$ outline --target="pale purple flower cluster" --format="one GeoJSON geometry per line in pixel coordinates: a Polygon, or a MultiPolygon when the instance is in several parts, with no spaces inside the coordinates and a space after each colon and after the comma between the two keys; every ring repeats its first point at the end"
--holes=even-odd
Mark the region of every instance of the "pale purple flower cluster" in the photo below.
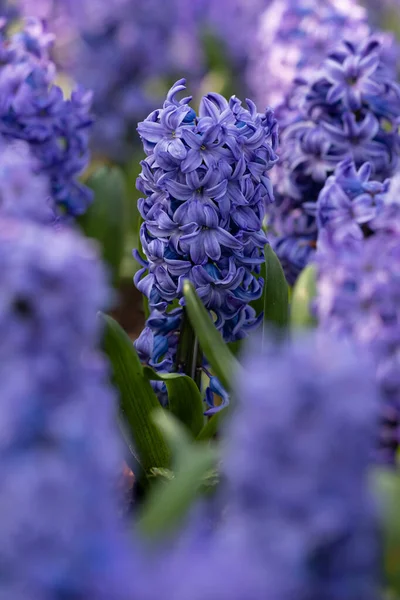
{"type": "Polygon", "coordinates": [[[156,600],[162,588],[164,596],[175,600],[219,598],[217,600],[319,598],[335,600],[375,600],[379,595],[379,547],[376,510],[369,490],[368,469],[374,443],[379,397],[368,359],[353,349],[325,337],[317,336],[308,339],[301,338],[281,347],[271,346],[261,352],[258,344],[245,355],[243,372],[236,388],[240,405],[224,435],[221,485],[215,502],[223,507],[210,526],[206,519],[212,519],[208,506],[183,534],[178,550],[168,548],[167,556],[152,557],[143,585],[143,600],[156,600]],[[150,576],[150,566],[157,564],[158,579],[150,576]]]}
{"type": "Polygon", "coordinates": [[[321,67],[308,83],[299,81],[293,95],[297,105],[286,113],[287,120],[281,138],[282,150],[280,168],[276,174],[277,186],[277,202],[270,215],[270,227],[275,236],[274,246],[285,267],[286,273],[290,282],[294,281],[313,253],[317,237],[317,228],[313,207],[328,176],[332,174],[337,164],[350,156],[358,169],[365,162],[370,162],[374,179],[382,181],[393,175],[399,164],[399,147],[400,89],[394,80],[394,74],[383,58],[383,47],[377,39],[370,37],[361,43],[343,42],[324,62],[321,67]]]}
{"type": "Polygon", "coordinates": [[[7,35],[4,28],[1,33],[0,44],[1,65],[0,74],[0,94],[2,99],[0,109],[0,133],[7,141],[22,140],[28,143],[31,152],[37,162],[38,173],[47,176],[50,181],[51,195],[60,212],[74,216],[85,211],[91,199],[91,191],[79,182],[78,177],[86,167],[89,159],[88,144],[89,129],[92,121],[90,114],[91,94],[79,89],[73,91],[70,99],[65,99],[61,88],[53,83],[56,75],[54,65],[48,60],[48,47],[53,37],[45,33],[38,21],[28,21],[23,30],[11,36],[7,35]]]}
{"type": "Polygon", "coordinates": [[[307,77],[320,66],[321,58],[327,55],[338,44],[338,38],[344,38],[348,36],[353,40],[360,40],[368,34],[368,27],[366,21],[366,11],[354,0],[292,0],[274,0],[259,17],[259,27],[252,48],[251,59],[247,75],[247,83],[257,102],[260,106],[268,104],[275,106],[282,103],[291,90],[294,80],[299,77],[307,77]]]}
{"type": "Polygon", "coordinates": [[[100,332],[96,313],[109,300],[104,274],[94,248],[73,232],[57,231],[18,220],[0,219],[0,383],[1,387],[0,434],[0,540],[0,597],[12,600],[33,600],[45,598],[100,598],[127,599],[132,566],[127,564],[129,558],[118,519],[118,497],[116,481],[122,465],[122,454],[114,416],[115,406],[104,362],[97,349],[100,332]]]}
{"type": "Polygon", "coordinates": [[[215,316],[215,323],[227,342],[238,340],[259,322],[260,316],[248,304],[262,295],[263,279],[256,276],[264,259],[264,246],[267,242],[262,226],[266,204],[273,200],[272,187],[267,173],[276,162],[277,126],[272,112],[257,113],[255,105],[248,99],[246,109],[235,96],[228,101],[218,94],[208,94],[202,98],[198,116],[189,105],[191,97],[178,100],[176,95],[185,89],[184,80],[180,80],[171,89],[162,109],[155,111],[137,127],[148,157],[142,162],[142,171],[136,186],[145,195],[139,202],[139,210],[143,220],[140,236],[146,260],[140,259],[143,267],[135,277],[136,286],[148,299],[152,315],[138,343],[140,349],[144,337],[152,340],[152,329],[156,336],[150,355],[153,366],[171,367],[176,346],[176,331],[182,310],[167,312],[172,303],[178,301],[182,305],[182,283],[186,278],[191,280],[204,304],[215,316]]]}
{"type": "Polygon", "coordinates": [[[381,219],[380,229],[371,236],[363,240],[350,239],[344,244],[324,243],[321,252],[317,252],[318,278],[318,294],[316,302],[316,312],[322,327],[326,330],[353,340],[362,347],[367,348],[375,360],[377,379],[383,392],[384,398],[381,408],[383,424],[380,435],[379,446],[379,458],[393,463],[400,440],[400,278],[400,206],[393,204],[396,213],[392,215],[389,207],[386,221],[381,219]]]}

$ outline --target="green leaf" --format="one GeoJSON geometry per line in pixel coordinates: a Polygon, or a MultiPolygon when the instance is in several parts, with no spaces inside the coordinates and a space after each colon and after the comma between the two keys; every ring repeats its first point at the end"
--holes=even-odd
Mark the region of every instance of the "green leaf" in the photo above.
{"type": "Polygon", "coordinates": [[[373,480],[377,494],[380,506],[380,512],[383,523],[384,563],[384,569],[388,584],[392,590],[400,594],[400,477],[398,472],[381,469],[376,468],[373,472],[373,480]]]}
{"type": "Polygon", "coordinates": [[[241,369],[241,366],[231,353],[219,332],[215,327],[209,314],[197,295],[193,286],[188,280],[185,280],[183,287],[187,313],[197,337],[201,348],[209,363],[214,373],[218,378],[225,389],[228,391],[232,389],[233,382],[241,369]]]}
{"type": "Polygon", "coordinates": [[[121,170],[116,167],[101,166],[89,177],[87,184],[94,192],[94,200],[85,214],[79,217],[78,221],[86,236],[99,242],[104,260],[111,270],[114,284],[118,282],[121,264],[124,253],[124,246],[126,231],[126,192],[124,176],[121,170]]]}
{"type": "Polygon", "coordinates": [[[308,328],[316,326],[316,321],[311,311],[311,303],[316,294],[316,271],[315,266],[310,264],[302,271],[295,285],[293,292],[291,306],[291,326],[294,328],[308,328]]]}
{"type": "Polygon", "coordinates": [[[227,416],[229,411],[230,405],[216,413],[211,416],[211,417],[203,427],[197,436],[197,441],[206,441],[211,439],[217,434],[220,425],[223,419],[227,416]]]}
{"type": "MultiPolygon", "coordinates": [[[[264,284],[264,286],[263,293],[260,298],[253,300],[250,304],[254,309],[255,310],[257,315],[262,314],[260,313],[264,311],[264,299],[266,288],[264,284]]],[[[266,279],[266,262],[264,261],[260,266],[260,274],[256,275],[257,279],[261,277],[264,281],[265,283],[266,279]]]]}
{"type": "Polygon", "coordinates": [[[288,285],[280,262],[277,256],[269,244],[264,247],[265,261],[265,279],[263,299],[264,320],[264,324],[270,324],[277,327],[284,327],[288,324],[289,316],[289,302],[288,285]]]}
{"type": "Polygon", "coordinates": [[[110,361],[113,373],[113,381],[119,393],[121,411],[129,427],[140,462],[145,473],[149,473],[152,467],[168,468],[170,464],[170,451],[162,436],[152,419],[153,412],[160,408],[158,400],[144,372],[138,356],[129,337],[116,321],[107,315],[99,313],[99,317],[104,325],[104,333],[103,344],[104,350],[110,361]]]}
{"type": "Polygon", "coordinates": [[[167,440],[172,450],[174,468],[172,478],[162,478],[152,489],[139,517],[139,527],[144,534],[150,537],[165,535],[177,527],[202,487],[210,485],[210,473],[214,474],[217,460],[217,450],[210,444],[201,443],[190,440],[185,428],[169,413],[159,410],[154,416],[155,421],[167,440]]]}
{"type": "Polygon", "coordinates": [[[190,430],[195,438],[202,429],[204,424],[204,410],[203,403],[199,389],[191,378],[185,375],[175,373],[161,374],[148,367],[144,367],[144,372],[149,380],[156,380],[165,382],[168,392],[169,410],[190,430]]]}

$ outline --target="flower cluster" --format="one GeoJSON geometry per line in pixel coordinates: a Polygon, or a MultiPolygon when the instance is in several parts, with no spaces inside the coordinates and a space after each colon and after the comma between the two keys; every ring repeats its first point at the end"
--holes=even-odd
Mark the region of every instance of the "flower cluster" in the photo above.
{"type": "Polygon", "coordinates": [[[248,84],[258,104],[263,105],[267,103],[275,106],[283,102],[290,91],[296,77],[308,77],[320,64],[321,56],[326,56],[337,44],[338,37],[346,37],[351,33],[351,39],[359,39],[368,34],[368,27],[366,23],[366,11],[354,0],[325,0],[318,3],[313,0],[273,0],[261,17],[256,39],[253,45],[251,59],[247,75],[248,84]]]}
{"type": "Polygon", "coordinates": [[[275,248],[285,267],[288,278],[292,283],[312,254],[317,238],[317,226],[313,213],[313,207],[328,176],[332,174],[337,164],[349,156],[353,159],[357,168],[366,162],[370,162],[374,179],[382,181],[391,176],[398,166],[399,146],[400,89],[394,81],[394,74],[382,57],[383,47],[377,39],[370,37],[360,44],[344,42],[326,59],[317,74],[307,83],[299,82],[294,92],[298,108],[290,110],[282,136],[282,159],[277,178],[277,202],[270,215],[270,227],[275,236],[275,248]]]}
{"type": "Polygon", "coordinates": [[[157,559],[158,578],[147,576],[145,600],[159,598],[159,591],[174,599],[241,599],[290,598],[373,599],[379,596],[379,548],[375,507],[368,487],[368,468],[373,448],[379,397],[368,359],[350,347],[318,335],[310,338],[299,338],[289,345],[268,347],[261,354],[258,345],[246,352],[243,372],[236,386],[239,406],[223,436],[222,479],[216,501],[224,507],[208,533],[204,517],[210,514],[210,506],[183,533],[180,546],[157,559]]]}
{"type": "Polygon", "coordinates": [[[363,240],[352,240],[342,245],[325,243],[321,251],[317,253],[318,276],[318,293],[316,303],[316,312],[322,327],[327,330],[354,340],[361,346],[367,348],[375,360],[377,377],[384,396],[381,411],[383,421],[379,449],[379,459],[391,462],[395,461],[395,453],[400,443],[400,326],[400,250],[399,205],[392,205],[396,210],[394,218],[389,214],[383,228],[363,240]],[[393,231],[391,222],[395,223],[393,231]]]}
{"type": "Polygon", "coordinates": [[[1,218],[0,223],[0,328],[2,343],[0,349],[1,420],[0,433],[0,504],[3,517],[0,521],[0,561],[2,569],[0,596],[8,599],[71,598],[126,598],[131,568],[119,524],[116,478],[122,467],[122,455],[114,414],[114,397],[107,382],[108,372],[97,349],[100,333],[96,312],[105,305],[108,295],[104,274],[93,248],[77,235],[67,231],[58,231],[21,221],[1,218]]]}
{"type": "MultiPolygon", "coordinates": [[[[162,358],[168,349],[176,348],[175,332],[181,311],[167,312],[169,306],[178,299],[182,305],[182,283],[185,278],[191,280],[204,304],[215,316],[215,323],[227,342],[245,337],[246,331],[256,325],[260,317],[248,304],[262,295],[263,280],[257,277],[266,240],[262,227],[266,204],[273,200],[272,187],[267,173],[276,162],[277,126],[271,110],[261,115],[250,100],[245,109],[235,96],[228,102],[217,93],[202,97],[198,117],[189,104],[191,97],[177,100],[177,94],[185,89],[184,80],[180,80],[171,89],[162,109],[155,111],[137,127],[148,157],[142,162],[142,171],[136,186],[145,195],[139,202],[139,211],[144,221],[141,227],[140,237],[146,260],[140,259],[143,267],[135,277],[136,286],[148,299],[152,314],[143,336],[152,336],[148,328],[156,332],[150,360],[165,367],[162,358]]],[[[167,357],[170,365],[173,358],[170,352],[167,357]]],[[[137,344],[141,348],[142,336],[137,344]]]]}
{"type": "Polygon", "coordinates": [[[90,114],[91,94],[79,88],[73,91],[70,99],[65,99],[61,88],[54,84],[55,70],[48,57],[48,48],[53,37],[46,33],[37,21],[29,21],[23,30],[9,37],[3,27],[0,39],[1,66],[0,73],[0,92],[2,100],[0,110],[0,132],[7,141],[24,140],[29,146],[32,154],[36,159],[38,173],[47,176],[50,182],[51,195],[60,212],[74,216],[83,213],[91,199],[91,192],[79,182],[78,177],[88,164],[88,133],[92,120],[90,114]]]}

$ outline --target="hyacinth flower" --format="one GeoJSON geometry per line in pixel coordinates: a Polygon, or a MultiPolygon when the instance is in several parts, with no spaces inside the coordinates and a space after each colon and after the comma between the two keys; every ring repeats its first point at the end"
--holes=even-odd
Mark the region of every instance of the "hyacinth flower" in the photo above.
{"type": "Polygon", "coordinates": [[[108,370],[98,350],[100,334],[96,312],[108,302],[108,291],[104,273],[94,248],[72,231],[59,231],[17,220],[0,218],[0,329],[2,338],[0,368],[1,396],[0,471],[1,475],[0,504],[3,517],[0,523],[0,561],[2,569],[0,596],[7,599],[71,598],[127,598],[134,563],[128,563],[129,555],[119,519],[117,480],[122,464],[122,452],[115,419],[115,399],[108,382],[108,370]]]}
{"type": "Polygon", "coordinates": [[[342,37],[360,40],[368,34],[367,16],[365,9],[360,6],[356,0],[324,0],[318,3],[314,0],[273,0],[261,15],[257,34],[252,45],[251,59],[247,74],[247,83],[259,105],[269,104],[275,107],[283,102],[290,94],[293,82],[296,78],[309,76],[320,64],[321,56],[325,56],[337,46],[338,37],[342,37]]]}
{"type": "Polygon", "coordinates": [[[358,351],[329,337],[316,334],[281,346],[269,345],[260,352],[260,345],[255,343],[244,354],[243,371],[235,386],[238,406],[222,435],[221,483],[216,492],[216,503],[223,511],[211,518],[212,526],[208,526],[212,509],[209,505],[194,515],[182,533],[177,547],[168,546],[168,551],[150,558],[142,585],[145,600],[156,600],[162,590],[165,597],[176,600],[217,598],[222,600],[316,598],[343,600],[374,599],[379,596],[380,565],[377,512],[369,487],[369,466],[375,438],[380,397],[368,358],[358,351]],[[157,563],[157,578],[150,574],[157,563]]]}
{"type": "Polygon", "coordinates": [[[73,216],[84,213],[91,200],[91,191],[77,179],[89,163],[88,138],[92,118],[90,114],[91,94],[79,88],[73,91],[69,99],[64,98],[61,88],[54,84],[56,71],[48,56],[48,51],[52,41],[52,36],[46,33],[38,21],[29,20],[23,30],[12,35],[7,34],[4,22],[0,37],[0,50],[2,61],[0,72],[0,92],[2,99],[0,111],[0,133],[7,141],[22,140],[28,144],[31,152],[37,163],[37,172],[49,179],[51,196],[60,216],[64,215],[73,216]]]}
{"type": "Polygon", "coordinates": [[[308,83],[299,82],[295,94],[299,107],[290,111],[281,139],[282,150],[280,167],[276,175],[276,206],[270,210],[270,229],[274,247],[285,268],[288,279],[292,283],[314,253],[318,231],[314,206],[327,179],[333,173],[337,164],[350,156],[358,169],[366,162],[370,162],[373,179],[382,182],[393,175],[398,167],[399,143],[398,120],[400,116],[400,91],[391,69],[384,60],[382,44],[372,36],[361,43],[344,42],[331,53],[308,83]]]}
{"type": "Polygon", "coordinates": [[[381,413],[382,425],[379,436],[378,460],[393,463],[396,459],[396,453],[400,440],[400,283],[400,249],[399,204],[388,204],[374,223],[375,233],[364,239],[350,237],[339,242],[328,230],[322,232],[324,238],[316,257],[318,272],[318,292],[315,304],[316,313],[322,328],[330,332],[354,340],[359,346],[368,350],[374,359],[377,380],[382,390],[383,398],[381,405],[381,413]]]}
{"type": "Polygon", "coordinates": [[[263,115],[257,113],[255,105],[248,99],[246,109],[235,96],[228,101],[218,94],[208,94],[202,98],[198,116],[190,105],[191,96],[178,100],[177,94],[185,89],[185,80],[180,80],[172,87],[162,108],[153,112],[138,127],[147,157],[142,163],[142,172],[136,184],[144,196],[137,204],[143,220],[140,236],[145,259],[136,254],[143,267],[135,276],[135,285],[148,298],[151,315],[146,327],[136,344],[141,358],[159,370],[171,369],[176,362],[177,334],[183,313],[182,283],[187,278],[193,283],[206,308],[214,315],[215,324],[227,342],[239,340],[258,324],[260,317],[249,304],[262,295],[263,279],[258,277],[260,265],[264,260],[265,235],[262,229],[265,207],[274,198],[268,172],[276,162],[277,124],[270,109],[263,115]]]}

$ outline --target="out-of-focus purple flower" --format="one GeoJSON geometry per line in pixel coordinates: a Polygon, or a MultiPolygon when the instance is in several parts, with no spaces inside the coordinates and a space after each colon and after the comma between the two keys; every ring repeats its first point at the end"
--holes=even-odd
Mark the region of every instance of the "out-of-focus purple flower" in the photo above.
{"type": "Polygon", "coordinates": [[[211,31],[215,35],[223,41],[231,57],[237,65],[241,66],[245,65],[250,56],[250,49],[253,43],[263,11],[271,4],[271,0],[220,0],[216,2],[212,0],[204,0],[203,17],[205,24],[211,31]]]}
{"type": "Polygon", "coordinates": [[[379,594],[379,542],[376,510],[369,490],[368,471],[374,446],[380,398],[369,360],[351,347],[319,334],[310,338],[299,338],[289,345],[271,346],[261,352],[258,344],[253,346],[244,358],[244,369],[236,386],[239,405],[223,435],[222,477],[216,505],[224,507],[209,532],[204,519],[194,519],[182,535],[180,544],[157,560],[159,581],[149,577],[143,599],[150,600],[157,598],[161,588],[166,596],[177,600],[215,598],[219,600],[317,598],[337,600],[375,599],[379,594]]]}
{"type": "Polygon", "coordinates": [[[321,58],[327,55],[338,44],[338,38],[350,36],[352,40],[360,40],[368,34],[368,27],[366,21],[366,11],[354,0],[323,0],[318,3],[314,0],[273,0],[260,17],[258,31],[252,46],[252,54],[247,76],[248,85],[260,106],[267,105],[275,106],[283,102],[290,91],[296,77],[307,77],[320,66],[321,58]]]}
{"type": "Polygon", "coordinates": [[[55,72],[54,65],[49,61],[47,51],[52,39],[36,21],[29,21],[23,30],[9,37],[3,28],[0,40],[0,50],[2,61],[0,72],[0,132],[7,141],[22,140],[28,143],[31,153],[36,160],[38,173],[49,178],[52,197],[61,214],[65,212],[72,216],[83,213],[91,199],[90,190],[80,183],[78,177],[86,167],[89,159],[88,144],[88,133],[92,120],[90,114],[91,94],[79,88],[72,92],[70,99],[65,99],[62,90],[54,84],[55,72]]]}
{"type": "Polygon", "coordinates": [[[217,93],[202,97],[198,116],[189,105],[191,98],[177,99],[177,94],[185,89],[184,80],[180,80],[172,87],[162,108],[153,112],[138,127],[147,157],[142,163],[142,171],[136,185],[144,195],[138,206],[143,220],[140,236],[146,260],[138,256],[143,267],[134,278],[138,289],[147,296],[151,310],[156,312],[157,320],[151,319],[147,324],[154,332],[154,339],[148,330],[141,336],[138,348],[145,360],[144,347],[154,349],[147,356],[148,364],[174,367],[179,312],[168,313],[167,307],[177,301],[183,305],[182,283],[185,278],[191,280],[204,304],[215,316],[215,323],[227,342],[238,340],[246,335],[248,330],[257,325],[260,317],[248,304],[262,295],[263,280],[257,277],[266,240],[262,227],[266,204],[273,199],[268,172],[276,162],[277,126],[271,110],[259,115],[254,104],[248,100],[246,109],[235,96],[228,101],[217,93]],[[168,342],[165,346],[156,344],[160,334],[159,325],[168,333],[168,342]],[[158,320],[161,311],[164,321],[158,320]]]}
{"type": "Polygon", "coordinates": [[[51,197],[48,177],[36,174],[39,169],[38,161],[33,158],[28,144],[22,141],[9,142],[0,138],[0,215],[4,216],[30,220],[45,224],[53,223],[57,217],[54,203],[51,197]]]}
{"type": "Polygon", "coordinates": [[[104,362],[97,349],[100,333],[96,313],[109,298],[104,274],[94,249],[76,234],[66,231],[56,231],[17,220],[0,219],[0,328],[2,343],[0,349],[1,418],[0,437],[0,509],[5,517],[0,520],[0,562],[2,567],[0,597],[21,600],[45,598],[111,598],[127,600],[131,570],[136,565],[128,564],[129,555],[119,519],[116,479],[121,469],[122,455],[114,416],[115,406],[104,362]]]}
{"type": "Polygon", "coordinates": [[[383,181],[394,174],[398,166],[399,148],[400,88],[395,82],[392,68],[384,60],[382,44],[374,37],[370,37],[359,44],[347,41],[338,46],[326,59],[317,73],[306,82],[300,80],[292,93],[297,105],[287,110],[284,128],[281,138],[281,162],[276,174],[277,201],[275,206],[270,208],[269,223],[274,246],[282,262],[290,267],[285,271],[291,284],[313,253],[317,238],[317,224],[314,218],[315,204],[328,176],[332,174],[339,162],[350,157],[358,168],[369,161],[373,180],[383,181]]]}
{"type": "MultiPolygon", "coordinates": [[[[384,219],[379,219],[375,226],[384,227],[363,240],[351,238],[342,244],[332,243],[329,237],[321,246],[321,250],[317,254],[317,263],[319,272],[316,311],[322,327],[329,331],[352,339],[360,346],[368,349],[375,361],[377,378],[384,395],[384,401],[381,408],[383,423],[380,441],[379,458],[391,462],[395,461],[395,454],[400,441],[400,249],[399,227],[397,223],[397,231],[391,231],[384,219]]],[[[393,219],[399,223],[399,205],[393,219]]],[[[391,206],[388,207],[391,221],[391,206]]]]}
{"type": "Polygon", "coordinates": [[[136,125],[152,110],[160,105],[171,81],[180,73],[184,73],[196,82],[203,72],[201,52],[196,31],[198,10],[182,0],[112,0],[105,2],[101,0],[24,0],[25,12],[45,19],[51,31],[55,31],[60,43],[55,44],[56,56],[74,79],[94,91],[93,110],[96,116],[92,142],[93,151],[98,155],[121,161],[129,160],[137,142],[136,125]]]}

